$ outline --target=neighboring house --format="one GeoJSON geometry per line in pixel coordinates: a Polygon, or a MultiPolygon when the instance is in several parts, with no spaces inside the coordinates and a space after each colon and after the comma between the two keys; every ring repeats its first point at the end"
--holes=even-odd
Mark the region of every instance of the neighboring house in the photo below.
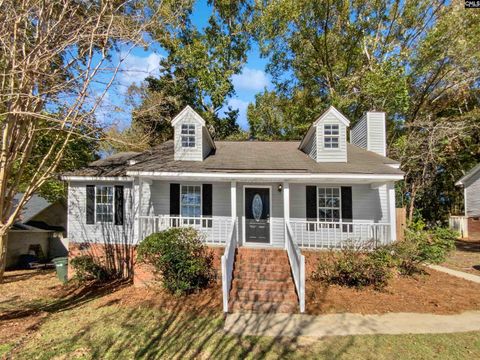
{"type": "Polygon", "coordinates": [[[456,183],[457,186],[462,186],[464,190],[464,216],[450,216],[450,226],[461,233],[462,237],[480,240],[480,164],[478,164],[456,183]]]}
{"type": "Polygon", "coordinates": [[[304,261],[300,249],[339,248],[348,240],[390,243],[396,239],[394,182],[404,178],[399,163],[386,157],[385,113],[369,112],[350,130],[351,143],[347,142],[348,119],[332,106],[311,125],[302,141],[213,141],[204,120],[188,106],[172,120],[174,139],[144,153],[122,153],[94,162],[89,167],[63,175],[63,179],[68,182],[68,239],[74,243],[119,243],[136,245],[149,234],[171,227],[192,226],[204,232],[206,244],[226,246],[221,262],[225,311],[229,308],[228,299],[236,248],[287,249],[301,311],[304,309],[304,261]]]}
{"type": "MultiPolygon", "coordinates": [[[[6,268],[16,267],[20,255],[28,254],[33,251],[32,249],[40,247],[43,255],[48,258],[68,255],[68,242],[66,237],[67,215],[67,208],[65,203],[60,200],[52,203],[35,193],[24,206],[21,212],[18,220],[12,227],[8,234],[7,252],[6,261],[6,268]]],[[[14,196],[13,205],[15,208],[23,195],[19,193],[14,196]]]]}

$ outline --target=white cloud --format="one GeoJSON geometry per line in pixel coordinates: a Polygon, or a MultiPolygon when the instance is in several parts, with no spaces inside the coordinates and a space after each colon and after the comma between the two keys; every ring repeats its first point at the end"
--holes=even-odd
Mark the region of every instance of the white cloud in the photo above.
{"type": "Polygon", "coordinates": [[[263,70],[254,69],[245,67],[241,74],[232,76],[232,80],[233,84],[236,90],[243,90],[260,91],[264,88],[269,85],[269,80],[266,74],[263,70]]]}
{"type": "Polygon", "coordinates": [[[238,123],[242,129],[248,129],[248,124],[246,112],[247,112],[247,108],[249,104],[249,102],[237,98],[233,98],[228,101],[227,106],[225,106],[224,110],[227,110],[229,106],[233,109],[238,109],[239,111],[238,119],[238,123]]]}
{"type": "Polygon", "coordinates": [[[138,56],[131,54],[126,55],[121,53],[123,59],[118,76],[118,80],[120,84],[127,87],[134,83],[139,83],[149,76],[154,76],[159,74],[160,67],[159,63],[163,56],[155,53],[152,53],[145,57],[138,56]]]}

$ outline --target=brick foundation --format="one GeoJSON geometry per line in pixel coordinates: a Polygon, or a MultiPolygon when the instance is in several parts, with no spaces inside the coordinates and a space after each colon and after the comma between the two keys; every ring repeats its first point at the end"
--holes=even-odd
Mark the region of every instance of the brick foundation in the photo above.
{"type": "Polygon", "coordinates": [[[469,218],[468,219],[468,235],[469,239],[476,240],[480,240],[480,217],[471,217],[469,218]]]}
{"type": "MultiPolygon", "coordinates": [[[[74,270],[71,265],[71,260],[77,256],[86,255],[91,256],[104,266],[111,270],[121,272],[125,278],[132,278],[135,287],[139,287],[154,286],[158,285],[153,266],[136,262],[136,247],[131,245],[115,244],[79,243],[69,243],[69,254],[68,277],[70,280],[74,275],[74,270]]],[[[221,257],[224,252],[224,247],[208,247],[213,255],[213,266],[217,273],[217,279],[221,279],[221,257]]]]}

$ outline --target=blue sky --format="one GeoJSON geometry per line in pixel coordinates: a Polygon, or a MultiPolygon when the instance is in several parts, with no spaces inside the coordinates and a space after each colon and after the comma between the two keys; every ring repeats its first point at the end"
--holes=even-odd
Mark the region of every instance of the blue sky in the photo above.
{"type": "MultiPolygon", "coordinates": [[[[146,76],[158,74],[160,58],[167,53],[157,44],[152,44],[147,51],[142,47],[133,48],[128,55],[124,54],[120,55],[124,60],[115,85],[109,91],[104,101],[104,106],[98,111],[97,116],[122,128],[129,125],[131,118],[131,109],[125,103],[125,95],[127,87],[134,83],[140,83],[146,76]]],[[[265,87],[271,88],[270,78],[265,71],[267,60],[260,57],[257,45],[252,43],[252,48],[248,54],[248,59],[241,73],[232,78],[235,89],[235,95],[229,99],[224,109],[230,106],[235,109],[239,109],[239,117],[238,122],[243,129],[248,129],[248,124],[246,118],[246,109],[249,103],[254,101],[255,94],[261,92],[265,87]]],[[[206,25],[212,9],[207,5],[206,0],[197,0],[194,6],[192,20],[195,25],[202,28],[206,25]]]]}

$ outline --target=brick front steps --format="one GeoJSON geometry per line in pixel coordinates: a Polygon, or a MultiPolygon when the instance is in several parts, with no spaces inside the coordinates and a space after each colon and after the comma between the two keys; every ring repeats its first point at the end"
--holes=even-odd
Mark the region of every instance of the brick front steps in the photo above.
{"type": "Polygon", "coordinates": [[[246,311],[255,312],[271,312],[294,313],[298,311],[298,299],[295,290],[287,254],[285,250],[257,249],[239,248],[236,254],[231,292],[230,293],[230,311],[235,312],[242,312],[246,311]]]}

